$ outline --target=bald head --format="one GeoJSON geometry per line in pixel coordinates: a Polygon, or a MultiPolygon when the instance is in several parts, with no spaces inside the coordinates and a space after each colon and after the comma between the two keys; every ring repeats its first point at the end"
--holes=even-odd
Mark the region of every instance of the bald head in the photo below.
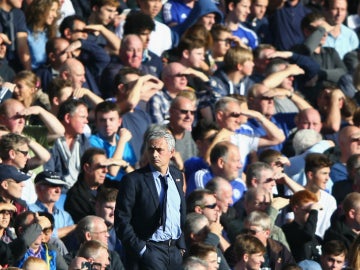
{"type": "Polygon", "coordinates": [[[305,129],[312,129],[320,133],[322,126],[321,118],[320,114],[317,109],[311,108],[309,108],[304,110],[300,111],[295,121],[298,129],[300,130],[305,129]]]}
{"type": "Polygon", "coordinates": [[[346,163],[349,157],[354,154],[360,154],[360,128],[355,126],[345,126],[339,133],[339,145],[341,152],[340,162],[346,163]]]}

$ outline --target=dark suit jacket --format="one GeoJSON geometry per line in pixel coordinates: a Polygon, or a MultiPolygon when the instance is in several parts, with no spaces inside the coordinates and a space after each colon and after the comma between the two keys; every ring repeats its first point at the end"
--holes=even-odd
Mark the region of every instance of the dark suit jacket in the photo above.
{"type": "MultiPolygon", "coordinates": [[[[131,252],[133,256],[139,257],[140,252],[144,247],[147,241],[160,225],[159,224],[161,214],[158,195],[151,170],[149,165],[126,175],[122,179],[117,200],[115,214],[115,226],[117,234],[125,247],[127,252],[131,252]]],[[[185,224],[186,210],[185,200],[182,188],[183,182],[182,173],[174,167],[170,167],[170,173],[175,182],[180,195],[181,201],[180,213],[181,217],[181,228],[185,224]]],[[[182,234],[177,243],[177,248],[185,249],[186,245],[182,234]]]]}

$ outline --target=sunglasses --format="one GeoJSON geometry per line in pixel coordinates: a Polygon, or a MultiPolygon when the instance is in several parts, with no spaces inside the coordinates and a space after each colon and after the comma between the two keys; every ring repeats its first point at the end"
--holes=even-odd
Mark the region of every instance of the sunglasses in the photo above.
{"type": "Polygon", "coordinates": [[[17,149],[15,149],[15,151],[20,153],[24,155],[24,156],[28,156],[29,152],[30,151],[25,151],[17,149]]]}
{"type": "Polygon", "coordinates": [[[265,183],[269,183],[277,180],[273,178],[268,178],[263,182],[265,183]]]}
{"type": "Polygon", "coordinates": [[[268,100],[266,101],[274,100],[274,97],[261,96],[260,99],[263,100],[268,100]]]}
{"type": "Polygon", "coordinates": [[[201,208],[215,209],[217,205],[217,203],[213,203],[215,204],[207,205],[203,205],[201,208]]]}
{"type": "Polygon", "coordinates": [[[187,77],[187,74],[180,73],[176,73],[178,74],[173,75],[173,77],[187,77]]]}
{"type": "Polygon", "coordinates": [[[181,114],[187,115],[189,112],[191,115],[195,115],[196,111],[194,110],[188,110],[178,109],[176,110],[180,111],[181,114]]]}
{"type": "Polygon", "coordinates": [[[232,112],[228,115],[233,118],[237,118],[241,116],[241,113],[232,112]]]}

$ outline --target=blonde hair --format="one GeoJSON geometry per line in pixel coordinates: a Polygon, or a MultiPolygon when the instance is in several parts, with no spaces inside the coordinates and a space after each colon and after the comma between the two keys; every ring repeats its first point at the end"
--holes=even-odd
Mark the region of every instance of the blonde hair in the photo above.
{"type": "Polygon", "coordinates": [[[46,262],[42,259],[35,257],[28,257],[26,261],[24,262],[23,266],[23,270],[48,270],[48,266],[46,262]]]}

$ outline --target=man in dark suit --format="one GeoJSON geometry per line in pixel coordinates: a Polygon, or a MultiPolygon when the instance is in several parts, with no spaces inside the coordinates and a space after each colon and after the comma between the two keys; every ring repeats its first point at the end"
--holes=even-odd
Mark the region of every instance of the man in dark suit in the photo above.
{"type": "Polygon", "coordinates": [[[181,228],[185,221],[185,213],[186,209],[183,191],[183,182],[182,173],[174,167],[169,167],[169,163],[174,153],[175,141],[172,135],[166,130],[158,126],[154,126],[147,134],[145,139],[146,145],[146,149],[149,165],[126,175],[122,179],[117,200],[115,212],[115,226],[118,236],[121,240],[125,248],[127,261],[126,269],[181,269],[182,255],[185,250],[185,242],[181,228]]]}

